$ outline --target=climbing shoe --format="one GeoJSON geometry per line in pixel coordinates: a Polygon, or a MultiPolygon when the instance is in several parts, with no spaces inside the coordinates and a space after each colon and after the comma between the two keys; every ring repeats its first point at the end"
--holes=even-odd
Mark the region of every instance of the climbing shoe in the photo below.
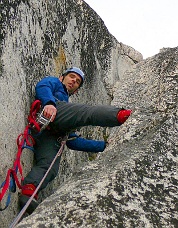
{"type": "MultiPolygon", "coordinates": [[[[36,188],[33,184],[27,184],[23,186],[22,185],[22,189],[21,194],[19,198],[19,204],[21,210],[26,204],[30,198],[33,194],[36,188]]],[[[37,199],[38,197],[36,193],[34,197],[35,198],[33,198],[28,207],[26,210],[27,213],[30,214],[36,209],[38,205],[37,199]]]]}
{"type": "MultiPolygon", "coordinates": [[[[32,214],[33,212],[37,207],[39,205],[36,199],[33,198],[31,202],[26,210],[26,211],[28,214],[32,214]]],[[[21,195],[19,198],[19,204],[21,210],[26,204],[30,198],[30,197],[25,195],[21,195]]]]}

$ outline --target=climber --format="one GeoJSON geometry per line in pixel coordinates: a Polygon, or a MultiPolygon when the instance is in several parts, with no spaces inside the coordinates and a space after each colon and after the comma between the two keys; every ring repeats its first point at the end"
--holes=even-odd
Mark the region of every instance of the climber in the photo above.
{"type": "MultiPolygon", "coordinates": [[[[22,183],[22,190],[19,199],[19,203],[21,208],[24,206],[39,184],[58,151],[60,147],[60,139],[67,135],[68,135],[68,139],[66,143],[67,147],[73,150],[92,152],[103,152],[106,146],[106,142],[101,140],[90,140],[80,137],[76,134],[74,129],[84,126],[90,125],[94,126],[111,127],[118,126],[124,123],[130,115],[132,111],[119,108],[112,106],[101,105],[97,106],[93,106],[84,104],[68,103],[69,97],[77,92],[84,82],[84,73],[79,68],[73,67],[66,70],[59,78],[50,76],[44,78],[38,82],[35,89],[36,93],[36,99],[40,100],[44,109],[44,116],[47,118],[52,117],[49,127],[41,132],[41,134],[36,135],[33,132],[36,143],[34,147],[35,152],[34,155],[36,164],[32,168],[32,169],[25,178],[22,183]]],[[[59,156],[40,188],[38,192],[46,187],[48,183],[54,179],[57,175],[61,156],[59,156]]],[[[37,193],[27,209],[27,213],[31,214],[38,205],[37,198],[38,198],[37,193]]]]}

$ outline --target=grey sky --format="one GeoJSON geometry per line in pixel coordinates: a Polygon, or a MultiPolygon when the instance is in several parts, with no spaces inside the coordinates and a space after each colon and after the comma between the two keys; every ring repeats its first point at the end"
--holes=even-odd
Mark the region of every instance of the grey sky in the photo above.
{"type": "Polygon", "coordinates": [[[123,0],[85,0],[97,13],[103,20],[110,33],[115,36],[118,41],[130,46],[134,48],[138,51],[142,53],[144,58],[146,58],[158,53],[161,48],[166,47],[174,47],[178,46],[178,33],[177,29],[178,17],[178,0],[123,0]]]}

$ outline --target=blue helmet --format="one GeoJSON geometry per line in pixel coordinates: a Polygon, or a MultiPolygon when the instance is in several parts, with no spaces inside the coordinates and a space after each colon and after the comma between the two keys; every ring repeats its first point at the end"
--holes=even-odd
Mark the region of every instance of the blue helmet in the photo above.
{"type": "Polygon", "coordinates": [[[82,86],[82,83],[83,85],[85,75],[84,75],[83,71],[76,67],[72,67],[68,69],[63,73],[63,76],[67,75],[68,73],[73,72],[77,74],[81,77],[82,81],[80,86],[82,86]]]}

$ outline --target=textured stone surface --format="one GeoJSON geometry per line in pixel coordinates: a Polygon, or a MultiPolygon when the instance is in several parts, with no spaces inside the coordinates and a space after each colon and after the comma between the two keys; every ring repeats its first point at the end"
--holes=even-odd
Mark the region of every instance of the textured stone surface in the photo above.
{"type": "Polygon", "coordinates": [[[133,70],[125,74],[124,79],[118,82],[115,89],[114,98],[111,104],[120,104],[124,103],[135,110],[132,116],[124,125],[119,128],[113,128],[110,132],[110,137],[113,141],[104,153],[100,154],[97,160],[88,163],[82,167],[77,169],[71,178],[64,184],[58,188],[56,192],[44,201],[36,210],[33,215],[22,221],[17,227],[128,227],[154,227],[177,227],[178,223],[178,174],[177,169],[178,159],[177,155],[178,149],[178,102],[177,98],[178,86],[178,48],[174,48],[166,51],[144,61],[136,65],[133,70]]]}
{"type": "MultiPolygon", "coordinates": [[[[38,80],[47,75],[52,75],[59,76],[64,69],[73,65],[80,67],[86,72],[86,83],[77,96],[73,99],[74,101],[87,102],[93,104],[104,103],[109,104],[113,97],[113,85],[124,76],[124,72],[131,69],[134,64],[142,60],[142,55],[132,48],[117,41],[108,31],[103,22],[94,11],[90,8],[83,1],[77,0],[7,0],[0,1],[1,16],[0,17],[0,52],[1,56],[0,63],[0,108],[1,112],[0,131],[0,184],[5,178],[8,168],[12,167],[16,152],[17,152],[16,139],[19,134],[23,132],[30,105],[34,97],[34,86],[38,80]]],[[[62,183],[69,177],[76,166],[81,166],[82,162],[87,160],[87,154],[70,151],[65,152],[61,164],[61,174],[53,184],[56,186],[62,183]]],[[[16,216],[18,211],[17,204],[17,193],[13,194],[10,206],[4,211],[0,213],[0,227],[8,227],[9,223],[16,216]]],[[[24,150],[22,161],[25,173],[29,170],[32,164],[33,157],[32,153],[24,150]]],[[[97,128],[94,134],[89,134],[101,139],[103,135],[102,130],[97,128]]],[[[53,188],[52,184],[42,195],[49,195],[53,188]]],[[[6,203],[3,201],[2,206],[6,203]]]]}
{"type": "MultiPolygon", "coordinates": [[[[81,67],[86,73],[86,83],[77,96],[72,99],[74,101],[85,102],[93,104],[109,104],[127,107],[134,110],[132,116],[123,126],[110,129],[88,128],[87,136],[100,138],[107,134],[111,142],[105,152],[100,154],[95,161],[88,162],[86,153],[66,150],[61,161],[60,174],[56,179],[41,195],[41,199],[54,192],[51,196],[44,200],[33,214],[21,222],[17,227],[141,227],[151,228],[158,227],[173,228],[178,226],[178,173],[177,169],[178,135],[178,103],[177,99],[178,81],[178,48],[164,49],[158,54],[143,61],[141,55],[132,48],[116,41],[114,37],[110,35],[101,19],[83,1],[53,0],[44,1],[40,0],[18,1],[8,0],[0,2],[2,11],[0,35],[1,39],[0,82],[1,105],[0,138],[0,169],[0,182],[4,180],[8,168],[12,166],[17,149],[15,142],[17,135],[22,132],[26,123],[25,117],[29,111],[29,107],[34,95],[34,86],[39,79],[49,74],[57,76],[67,67],[74,65],[81,67]]],[[[10,222],[14,219],[18,212],[17,203],[17,193],[15,193],[7,210],[0,213],[0,227],[9,227],[10,222]]],[[[32,162],[32,154],[26,150],[22,159],[25,172],[30,169],[32,162]]],[[[86,129],[82,129],[85,134],[86,129]]]]}

